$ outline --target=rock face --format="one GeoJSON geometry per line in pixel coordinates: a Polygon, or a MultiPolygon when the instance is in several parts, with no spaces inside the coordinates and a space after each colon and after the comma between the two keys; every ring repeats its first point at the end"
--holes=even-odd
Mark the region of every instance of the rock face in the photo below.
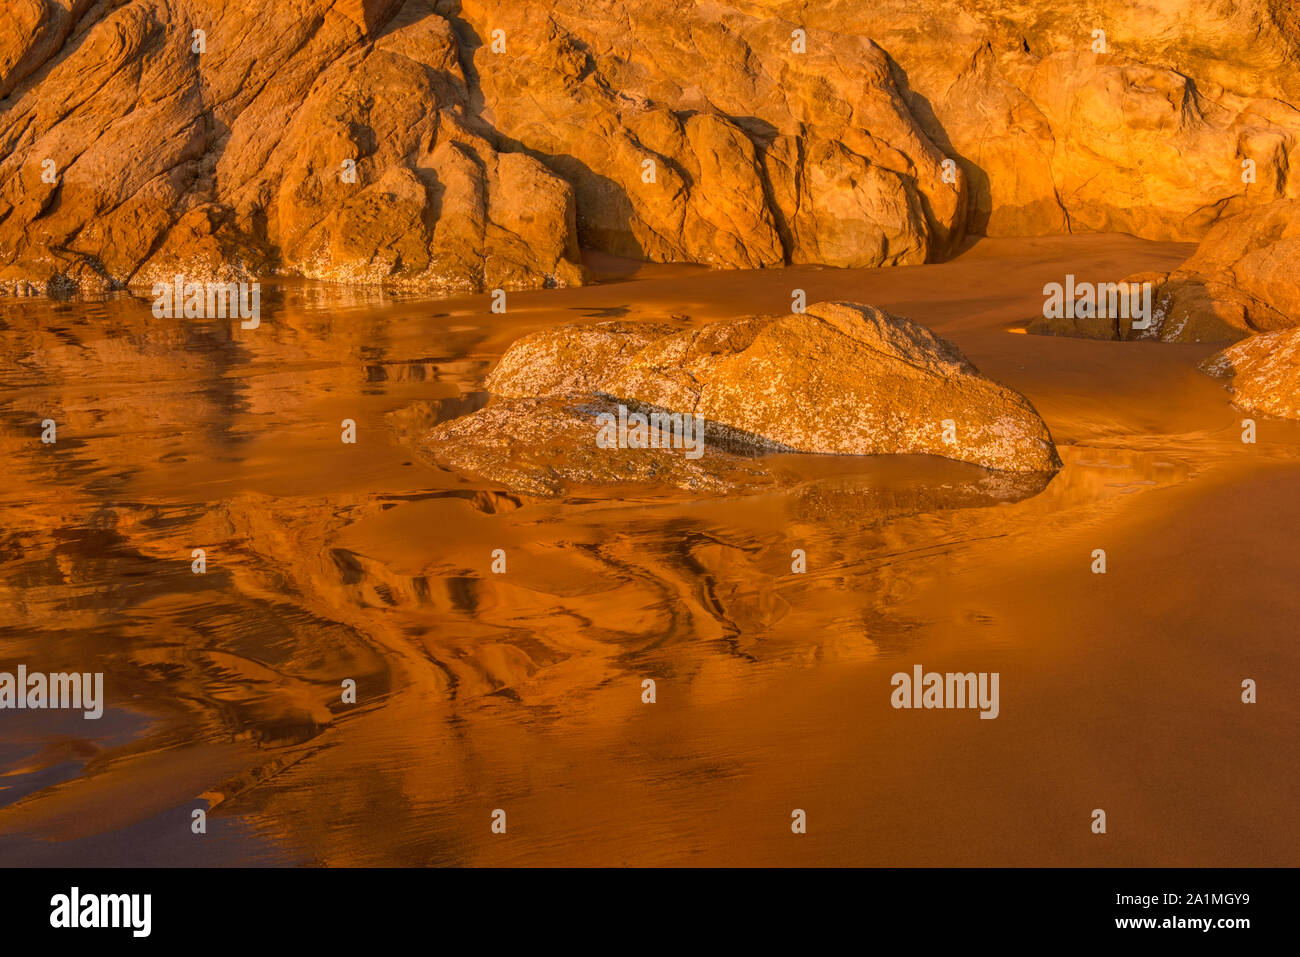
{"type": "Polygon", "coordinates": [[[290,16],[244,0],[12,0],[0,54],[0,289],[22,292],[97,291],[183,273],[194,281],[285,275],[456,291],[560,285],[582,282],[579,246],[639,258],[745,268],[807,263],[852,267],[918,263],[947,257],[970,229],[995,235],[1114,229],[1153,239],[1197,240],[1223,216],[1300,194],[1295,178],[1300,140],[1300,20],[1289,0],[1243,0],[1206,9],[1204,0],[1080,0],[1067,11],[1045,0],[825,0],[743,0],[721,6],[673,0],[555,0],[541,16],[533,5],[495,0],[299,0],[290,16]]]}
{"type": "Polygon", "coordinates": [[[634,257],[750,268],[788,262],[851,266],[917,263],[944,257],[963,238],[966,202],[964,176],[955,167],[945,182],[943,153],[923,131],[901,95],[885,51],[865,35],[828,32],[799,41],[791,35],[798,23],[681,3],[560,2],[539,18],[525,4],[458,2],[457,22],[482,90],[484,118],[573,183],[578,197],[580,238],[584,245],[634,257]]]}
{"type": "Polygon", "coordinates": [[[1209,358],[1201,368],[1211,375],[1230,377],[1234,404],[1249,412],[1295,419],[1300,417],[1300,328],[1250,337],[1209,358]]]}
{"type": "Polygon", "coordinates": [[[580,279],[572,187],[538,161],[518,151],[505,151],[472,129],[466,107],[469,96],[454,32],[423,3],[387,0],[345,3],[305,0],[293,14],[266,24],[262,7],[233,0],[134,3],[26,6],[24,15],[39,25],[14,49],[0,52],[7,95],[0,108],[0,284],[23,291],[95,291],[182,274],[194,282],[279,274],[457,290],[577,283],[580,279]]]}
{"type": "Polygon", "coordinates": [[[1291,0],[1244,0],[1208,4],[1201,0],[1082,0],[1066,5],[1038,0],[951,0],[947,2],[828,0],[742,0],[736,5],[747,14],[780,18],[807,29],[810,39],[821,32],[870,37],[891,56],[906,102],[928,136],[964,168],[971,198],[969,229],[991,235],[1037,235],[1064,231],[1117,230],[1152,239],[1197,241],[1219,216],[1279,197],[1296,197],[1297,112],[1300,101],[1300,16],[1291,0]],[[1255,182],[1244,183],[1242,163],[1255,160],[1255,182]]]}
{"type": "Polygon", "coordinates": [[[1155,240],[1196,241],[1221,216],[1277,197],[1298,195],[1289,173],[1300,137],[1300,118],[1288,104],[1236,96],[1219,89],[1204,89],[1174,70],[1091,53],[1059,52],[1040,57],[1026,52],[984,50],[947,95],[946,126],[955,148],[989,186],[976,192],[971,226],[990,235],[1035,235],[1058,232],[1123,232],[1155,240]],[[1242,160],[1254,160],[1256,181],[1247,185],[1242,182],[1242,160]]]}
{"type": "MultiPolygon", "coordinates": [[[[844,303],[819,303],[800,315],[744,317],[681,330],[616,322],[558,327],[525,337],[510,348],[486,381],[494,395],[516,398],[529,396],[556,402],[597,404],[624,403],[634,410],[703,416],[709,448],[749,454],[778,451],[860,455],[931,454],[1007,472],[1053,472],[1061,466],[1048,430],[1027,399],[981,376],[956,347],[915,323],[874,308],[844,303]]],[[[432,449],[467,436],[489,435],[493,426],[538,406],[497,404],[454,423],[445,423],[428,439],[432,449]]],[[[580,457],[585,471],[605,453],[594,446],[594,426],[588,413],[580,457]]],[[[439,457],[450,462],[483,459],[477,450],[467,458],[452,452],[439,457]]],[[[529,428],[509,427],[506,433],[525,442],[529,428]]]]}

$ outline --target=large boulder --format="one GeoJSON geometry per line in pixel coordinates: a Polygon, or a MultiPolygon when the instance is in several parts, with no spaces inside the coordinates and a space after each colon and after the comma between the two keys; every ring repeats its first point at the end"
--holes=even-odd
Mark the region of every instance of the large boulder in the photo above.
{"type": "Polygon", "coordinates": [[[1012,472],[1053,472],[1061,465],[1046,426],[1024,397],[983,377],[955,346],[913,322],[869,306],[819,302],[798,315],[744,317],[681,330],[613,321],[584,327],[568,325],[533,334],[512,345],[486,381],[496,396],[572,399],[585,393],[622,401],[635,408],[704,416],[710,444],[745,451],[792,451],[835,454],[929,454],[1012,472]]]}
{"type": "Polygon", "coordinates": [[[607,388],[613,395],[651,407],[700,414],[731,441],[755,441],[775,449],[834,454],[931,454],[1005,471],[1054,471],[1061,466],[1047,428],[1026,398],[983,377],[955,346],[919,325],[873,307],[842,303],[811,304],[805,313],[728,320],[662,338],[640,351],[607,388]]]}

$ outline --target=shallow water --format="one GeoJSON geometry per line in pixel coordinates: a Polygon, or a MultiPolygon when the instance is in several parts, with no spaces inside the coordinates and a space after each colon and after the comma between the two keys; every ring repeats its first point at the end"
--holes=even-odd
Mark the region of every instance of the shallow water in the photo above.
{"type": "Polygon", "coordinates": [[[1300,427],[1261,419],[1258,444],[1246,445],[1222,384],[1195,371],[1212,347],[1041,338],[1020,334],[1046,283],[1073,273],[1102,281],[1181,262],[1189,247],[1102,236],[982,241],[950,264],[871,271],[807,269],[728,273],[592,261],[610,280],[580,289],[510,294],[507,316],[492,315],[486,296],[428,302],[301,283],[263,289],[263,324],[154,320],[147,302],[121,297],[98,303],[0,302],[0,671],[104,671],[108,708],[99,722],[64,712],[0,712],[0,860],[5,863],[652,864],[1297,864],[1297,744],[1300,427]],[[527,500],[430,465],[412,446],[434,423],[479,407],[486,370],[517,335],[561,321],[786,312],[793,287],[819,299],[865,301],[914,318],[956,342],[983,372],[1026,394],[1049,423],[1066,466],[1044,490],[1018,488],[976,467],[930,458],[779,457],[799,481],[746,496],[700,497],[655,487],[593,492],[569,501],[527,500]],[[1000,716],[890,708],[890,675],[919,663],[927,670],[1001,673],[1000,716]],[[1259,704],[1240,703],[1244,677],[1259,682],[1259,704]],[[191,833],[192,809],[209,809],[207,834],[191,833]],[[1108,834],[1092,835],[1090,813],[1107,809],[1108,834]],[[808,812],[808,834],[791,834],[792,809],[808,812]],[[58,422],[57,445],[39,442],[44,418],[58,422]],[[1090,573],[1094,548],[1107,549],[1107,575],[1090,573]],[[206,574],[191,573],[192,549],[206,549],[206,574]],[[357,704],[339,701],[344,679],[356,681],[357,704]],[[507,834],[490,831],[495,808],[507,811],[507,834]],[[346,418],[357,422],[357,444],[339,441],[346,418]],[[644,679],[656,680],[657,703],[641,703],[644,679]],[[791,573],[793,550],[807,553],[807,573],[791,573]],[[493,550],[505,549],[507,572],[492,573],[493,550]]]}

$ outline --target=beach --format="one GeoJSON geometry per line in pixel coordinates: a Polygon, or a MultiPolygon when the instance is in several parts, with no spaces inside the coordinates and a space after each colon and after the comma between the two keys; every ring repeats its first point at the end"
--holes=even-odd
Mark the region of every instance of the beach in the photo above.
{"type": "Polygon", "coordinates": [[[0,313],[0,452],[0,671],[104,672],[104,717],[8,712],[0,731],[0,859],[11,865],[72,864],[1293,866],[1300,792],[1299,616],[1300,424],[1260,416],[1250,444],[1222,382],[1197,371],[1215,345],[1091,340],[1026,334],[1048,284],[1071,273],[1096,283],[1178,266],[1193,246],[1095,234],[975,241],[949,262],[882,269],[715,270],[587,256],[592,285],[509,293],[506,313],[492,313],[488,294],[440,300],[304,281],[262,284],[261,321],[156,319],[147,299],[9,300],[0,313]],[[540,500],[431,464],[418,443],[432,426],[483,406],[485,375],[516,338],[566,322],[711,320],[789,310],[795,288],[814,301],[869,303],[918,322],[955,343],[984,375],[1025,395],[1048,425],[1065,466],[1044,488],[1028,490],[976,466],[928,456],[774,456],[798,481],[730,496],[651,486],[540,500]],[[1000,674],[1000,708],[992,721],[969,709],[901,710],[891,707],[891,675],[925,671],[1000,674]],[[40,442],[43,419],[58,421],[58,443],[40,442]],[[1258,703],[1242,703],[1243,680],[1257,682],[1258,703]],[[1107,833],[1088,828],[1094,809],[1105,809],[1107,833]],[[791,832],[793,811],[805,811],[806,834],[791,832]],[[339,441],[345,419],[355,422],[356,443],[339,441]]]}

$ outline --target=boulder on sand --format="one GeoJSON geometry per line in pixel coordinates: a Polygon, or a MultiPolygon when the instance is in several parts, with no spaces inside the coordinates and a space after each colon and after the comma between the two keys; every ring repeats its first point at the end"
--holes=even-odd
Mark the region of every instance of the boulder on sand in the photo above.
{"type": "Polygon", "coordinates": [[[1222,351],[1204,362],[1200,368],[1211,375],[1230,377],[1234,404],[1244,410],[1255,413],[1290,418],[1300,418],[1300,328],[1249,337],[1222,351]]]}
{"type": "Polygon", "coordinates": [[[1026,398],[983,377],[957,347],[914,322],[870,306],[834,302],[810,305],[805,313],[738,318],[683,331],[657,340],[638,352],[609,385],[609,394],[644,406],[703,415],[720,436],[770,449],[833,454],[931,454],[1005,471],[1056,471],[1061,464],[1046,426],[1026,398]]]}
{"type": "Polygon", "coordinates": [[[872,307],[845,303],[819,303],[798,314],[744,317],[687,328],[620,321],[557,327],[529,335],[512,345],[486,381],[494,403],[472,415],[439,425],[423,443],[439,462],[505,482],[518,490],[554,495],[567,485],[654,478],[689,488],[725,488],[737,479],[769,479],[765,470],[741,456],[767,452],[800,452],[855,455],[930,454],[1012,473],[1053,473],[1061,464],[1046,426],[1026,398],[982,376],[955,346],[916,323],[872,307]],[[685,463],[679,449],[597,447],[595,416],[622,405],[636,412],[701,416],[711,459],[685,463]]]}

